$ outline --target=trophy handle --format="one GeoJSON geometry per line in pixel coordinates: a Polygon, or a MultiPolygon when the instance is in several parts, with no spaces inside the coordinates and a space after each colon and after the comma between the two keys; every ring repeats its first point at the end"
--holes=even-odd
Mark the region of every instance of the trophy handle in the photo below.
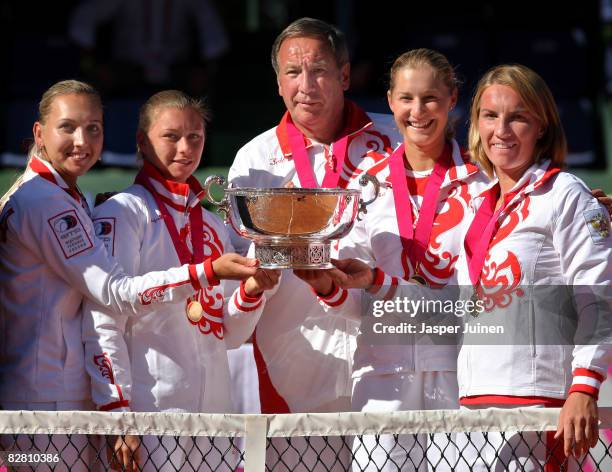
{"type": "Polygon", "coordinates": [[[204,183],[203,188],[205,192],[207,201],[217,207],[219,212],[222,213],[225,221],[227,224],[229,221],[229,201],[226,195],[225,197],[217,201],[212,195],[210,190],[213,185],[221,187],[224,191],[227,186],[225,179],[221,176],[216,175],[212,175],[207,177],[204,183]]]}
{"type": "Polygon", "coordinates": [[[377,178],[370,174],[365,173],[359,178],[359,183],[363,188],[370,184],[374,186],[374,196],[370,200],[364,201],[361,198],[359,201],[359,208],[357,218],[358,222],[361,220],[360,216],[367,213],[367,209],[366,207],[372,203],[377,199],[379,194],[380,184],[377,178]]]}

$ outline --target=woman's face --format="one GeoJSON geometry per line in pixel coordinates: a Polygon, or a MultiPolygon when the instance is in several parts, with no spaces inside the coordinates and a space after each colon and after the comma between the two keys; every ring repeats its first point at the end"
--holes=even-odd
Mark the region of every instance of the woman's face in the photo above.
{"type": "Polygon", "coordinates": [[[69,185],[74,187],[78,177],[84,175],[95,163],[100,157],[103,145],[103,119],[102,110],[99,104],[89,96],[84,94],[66,94],[54,98],[44,124],[38,122],[34,123],[33,131],[36,143],[42,154],[69,185]]]}
{"type": "Polygon", "coordinates": [[[486,88],[481,97],[478,119],[478,127],[484,151],[494,167],[497,175],[504,174],[518,180],[525,170],[531,166],[535,159],[534,153],[537,141],[543,135],[543,127],[539,120],[531,113],[523,103],[519,95],[513,88],[504,85],[494,84],[486,88]]]}
{"type": "Polygon", "coordinates": [[[154,116],[147,134],[139,134],[138,139],[139,146],[144,158],[154,165],[164,177],[170,180],[184,183],[193,173],[197,168],[200,162],[205,142],[205,131],[203,119],[199,113],[192,108],[181,109],[170,107],[163,107],[154,112],[154,116]]]}
{"type": "Polygon", "coordinates": [[[457,102],[456,90],[451,91],[441,79],[435,77],[433,68],[427,64],[415,68],[409,67],[402,68],[395,73],[393,89],[388,91],[388,102],[398,128],[403,135],[406,143],[426,150],[429,148],[438,149],[445,139],[445,130],[448,120],[448,114],[457,102]]]}

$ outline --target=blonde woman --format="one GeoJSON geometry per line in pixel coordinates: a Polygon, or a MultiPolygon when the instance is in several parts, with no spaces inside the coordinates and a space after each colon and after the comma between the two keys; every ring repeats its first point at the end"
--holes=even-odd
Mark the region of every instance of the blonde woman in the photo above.
{"type": "Polygon", "coordinates": [[[509,345],[490,345],[481,335],[465,334],[459,355],[458,368],[460,403],[465,408],[478,409],[491,407],[512,408],[521,406],[562,407],[557,432],[538,439],[533,433],[525,434],[517,446],[512,439],[505,442],[495,433],[481,440],[474,434],[464,452],[471,470],[488,470],[492,467],[539,469],[546,456],[549,465],[567,467],[564,456],[580,456],[597,443],[597,397],[612,357],[611,338],[612,240],[608,213],[580,179],[562,170],[567,153],[565,136],[554,99],[547,85],[537,73],[523,65],[500,65],[487,72],[480,80],[472,102],[469,138],[472,156],[493,181],[475,202],[473,220],[465,238],[465,250],[458,264],[461,284],[474,287],[473,297],[483,301],[487,309],[482,319],[465,318],[468,326],[481,322],[504,323],[506,332],[520,332],[520,326],[530,326],[530,335],[509,345]],[[491,447],[502,444],[497,452],[491,447]]]}

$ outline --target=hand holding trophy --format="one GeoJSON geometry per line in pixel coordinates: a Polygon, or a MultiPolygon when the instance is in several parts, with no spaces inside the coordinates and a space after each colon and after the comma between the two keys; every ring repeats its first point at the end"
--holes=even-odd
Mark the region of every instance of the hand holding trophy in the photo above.
{"type": "Polygon", "coordinates": [[[360,190],[354,189],[292,188],[225,188],[225,197],[216,201],[211,195],[210,188],[215,184],[223,187],[226,183],[221,176],[210,176],[206,181],[204,187],[209,201],[218,207],[224,215],[226,223],[230,224],[237,233],[255,243],[255,256],[260,262],[260,267],[274,269],[328,269],[333,267],[330,261],[330,253],[331,241],[339,239],[347,235],[359,214],[366,212],[366,207],[377,198],[379,185],[375,177],[366,174],[361,177],[360,184],[365,187],[369,184],[374,185],[374,198],[364,202],[360,197],[360,190]]]}

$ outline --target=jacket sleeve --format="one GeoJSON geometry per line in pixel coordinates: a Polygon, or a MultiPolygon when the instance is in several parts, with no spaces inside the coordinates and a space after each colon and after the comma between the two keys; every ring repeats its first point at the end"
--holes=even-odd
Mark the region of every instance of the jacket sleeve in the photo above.
{"type": "MultiPolygon", "coordinates": [[[[251,297],[247,295],[244,289],[244,283],[232,280],[222,280],[221,284],[224,296],[223,322],[224,330],[224,337],[228,349],[238,347],[249,339],[252,334],[264,308],[266,300],[265,294],[255,297],[251,297]]],[[[230,234],[233,230],[224,226],[213,213],[207,212],[205,218],[210,221],[214,219],[217,223],[218,232],[223,238],[222,245],[223,243],[224,253],[233,252],[234,248],[231,241],[230,234]]],[[[246,255],[253,258],[254,249],[253,246],[246,255]]]]}
{"type": "Polygon", "coordinates": [[[154,309],[158,303],[175,301],[185,299],[202,286],[207,286],[214,277],[210,259],[200,264],[191,264],[131,277],[126,275],[120,265],[109,256],[103,242],[95,236],[93,223],[85,211],[67,196],[50,198],[45,204],[28,209],[23,226],[23,242],[60,277],[90,300],[113,311],[131,314],[140,314],[154,309]]]}
{"type": "MultiPolygon", "coordinates": [[[[326,296],[322,296],[314,294],[326,312],[356,321],[360,321],[361,317],[362,293],[362,289],[345,289],[334,286],[331,293],[326,296]]],[[[347,236],[339,241],[338,245],[337,254],[337,259],[350,259],[354,258],[358,259],[372,267],[375,267],[375,259],[370,247],[365,220],[361,220],[356,222],[354,226],[347,236]]]]}
{"type": "MultiPolygon", "coordinates": [[[[85,366],[91,380],[92,399],[98,409],[104,411],[130,411],[132,379],[129,351],[125,337],[125,333],[129,320],[128,315],[110,310],[89,300],[85,300],[83,306],[83,340],[85,351],[85,366]]],[[[140,266],[140,249],[143,238],[143,227],[148,217],[146,208],[137,208],[135,203],[126,199],[119,202],[120,195],[108,201],[94,210],[93,222],[103,240],[110,257],[114,260],[129,274],[138,274],[140,266]],[[115,235],[120,235],[118,241],[115,235]]]]}
{"type": "Polygon", "coordinates": [[[581,391],[597,398],[601,384],[605,378],[609,366],[612,361],[612,292],[611,288],[612,272],[612,240],[609,216],[607,210],[596,201],[585,187],[576,178],[555,197],[555,217],[553,227],[553,244],[560,258],[561,266],[567,285],[572,287],[578,319],[572,365],[573,373],[573,380],[570,392],[581,391]]]}
{"type": "Polygon", "coordinates": [[[83,308],[83,340],[85,351],[85,364],[86,370],[91,380],[91,389],[92,399],[98,410],[106,411],[130,411],[131,389],[132,385],[131,366],[128,347],[124,337],[128,317],[124,314],[114,313],[101,309],[92,302],[86,301],[83,308]]]}

